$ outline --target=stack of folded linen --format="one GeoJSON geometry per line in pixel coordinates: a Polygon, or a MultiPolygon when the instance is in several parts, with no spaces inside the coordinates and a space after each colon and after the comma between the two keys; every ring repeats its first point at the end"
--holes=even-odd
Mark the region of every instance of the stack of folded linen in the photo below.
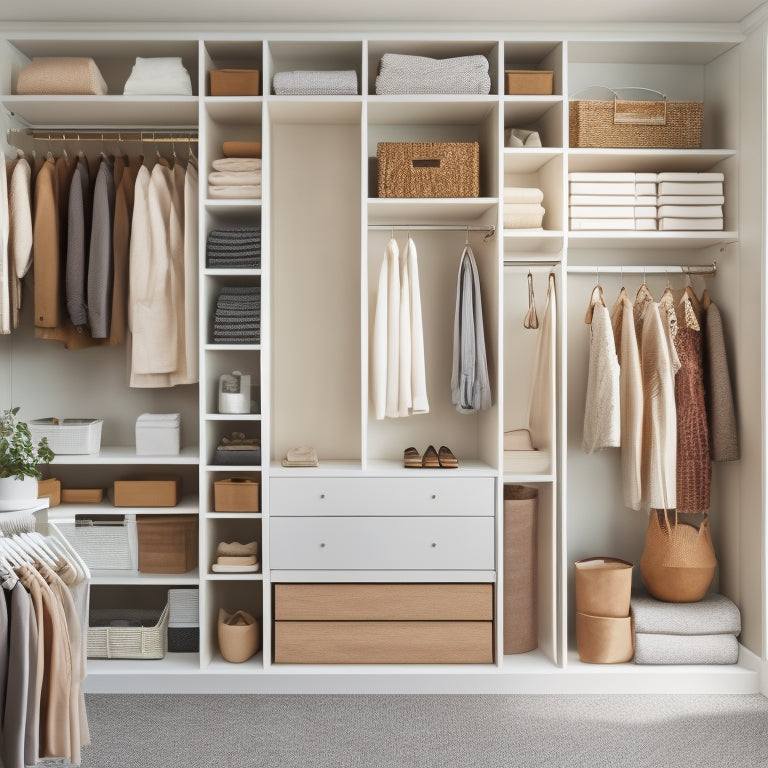
{"type": "Polygon", "coordinates": [[[258,542],[254,541],[246,543],[235,542],[219,542],[217,549],[217,560],[211,567],[213,572],[233,573],[240,572],[258,572],[260,566],[258,558],[258,542]]]}
{"type": "Polygon", "coordinates": [[[209,174],[208,179],[209,186],[208,193],[210,198],[259,199],[262,195],[262,160],[258,158],[246,157],[226,157],[212,161],[212,170],[209,174]]]}
{"type": "Polygon", "coordinates": [[[738,662],[739,649],[737,637],[741,630],[740,609],[730,600],[721,594],[709,593],[699,602],[685,603],[671,603],[657,600],[642,592],[634,592],[631,599],[631,608],[634,619],[636,637],[635,652],[635,664],[733,664],[738,662]]]}
{"type": "Polygon", "coordinates": [[[260,290],[258,286],[224,287],[217,298],[213,330],[213,337],[214,343],[260,343],[260,290]]]}
{"type": "Polygon", "coordinates": [[[357,74],[355,70],[331,71],[289,71],[276,73],[273,78],[273,88],[276,95],[357,95],[358,91],[357,74]]]}
{"type": "Polygon", "coordinates": [[[286,467],[317,467],[319,463],[316,451],[312,446],[298,446],[288,450],[282,461],[282,465],[286,467]]]}
{"type": "Polygon", "coordinates": [[[214,229],[208,233],[206,249],[206,263],[209,268],[249,268],[256,269],[260,267],[261,231],[260,227],[214,229]]]}
{"type": "Polygon", "coordinates": [[[137,57],[129,77],[124,86],[124,95],[179,95],[192,96],[192,89],[190,75],[184,66],[180,57],[170,57],[148,58],[137,57]]]}
{"type": "Polygon", "coordinates": [[[659,230],[723,230],[724,174],[716,172],[697,173],[693,172],[665,172],[659,174],[658,205],[659,230]]]}
{"type": "Polygon", "coordinates": [[[503,222],[504,229],[538,229],[542,228],[543,217],[545,213],[545,209],[541,204],[543,200],[543,193],[539,188],[516,187],[504,187],[503,222]]]}
{"type": "Polygon", "coordinates": [[[512,473],[544,473],[549,471],[551,466],[551,453],[547,450],[537,450],[533,447],[528,429],[505,430],[503,438],[504,460],[504,471],[512,473]]]}
{"type": "Polygon", "coordinates": [[[491,86],[488,59],[482,55],[473,55],[442,59],[437,59],[419,56],[385,53],[380,61],[375,87],[376,95],[409,94],[474,94],[489,95],[491,86]]]}
{"type": "Polygon", "coordinates": [[[575,231],[588,230],[656,230],[657,173],[613,172],[575,172],[569,174],[569,207],[570,229],[575,231]]]}

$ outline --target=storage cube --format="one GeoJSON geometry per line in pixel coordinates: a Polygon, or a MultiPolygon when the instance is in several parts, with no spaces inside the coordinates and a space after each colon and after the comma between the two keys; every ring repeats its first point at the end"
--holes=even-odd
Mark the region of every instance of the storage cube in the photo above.
{"type": "Polygon", "coordinates": [[[139,571],[145,573],[185,573],[196,567],[198,560],[198,521],[196,515],[137,515],[139,571]]]}
{"type": "Polygon", "coordinates": [[[177,505],[180,497],[180,480],[176,477],[166,479],[140,480],[120,480],[114,482],[114,507],[172,507],[177,505]]]}
{"type": "Polygon", "coordinates": [[[505,70],[505,76],[506,94],[511,95],[551,95],[553,92],[553,72],[541,70],[505,70]]]}
{"type": "Polygon", "coordinates": [[[259,512],[259,482],[248,478],[233,477],[214,481],[214,512],[259,512]]]}
{"type": "Polygon", "coordinates": [[[135,433],[137,455],[178,455],[180,451],[180,428],[181,418],[179,413],[162,414],[144,413],[137,418],[135,433]]]}
{"type": "Polygon", "coordinates": [[[259,96],[260,76],[260,70],[248,69],[223,69],[210,71],[210,96],[259,96]]]}

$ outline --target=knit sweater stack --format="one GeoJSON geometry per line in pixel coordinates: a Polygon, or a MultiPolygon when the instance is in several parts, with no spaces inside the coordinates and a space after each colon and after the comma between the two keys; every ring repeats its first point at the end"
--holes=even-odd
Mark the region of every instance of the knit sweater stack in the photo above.
{"type": "Polygon", "coordinates": [[[214,316],[213,335],[214,343],[258,344],[260,340],[260,288],[256,286],[224,287],[218,297],[214,316]]]}
{"type": "Polygon", "coordinates": [[[258,269],[261,265],[261,226],[255,227],[220,229],[210,231],[207,238],[206,263],[209,268],[247,268],[258,269]]]}

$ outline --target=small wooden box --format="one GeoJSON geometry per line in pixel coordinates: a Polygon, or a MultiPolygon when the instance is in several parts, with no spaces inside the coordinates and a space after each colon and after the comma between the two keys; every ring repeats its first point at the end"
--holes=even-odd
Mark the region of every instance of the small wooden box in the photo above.
{"type": "Polygon", "coordinates": [[[61,501],[61,487],[60,480],[53,478],[43,479],[38,481],[38,499],[49,498],[49,508],[59,505],[61,501]]]}
{"type": "Polygon", "coordinates": [[[180,494],[180,481],[177,477],[168,479],[148,480],[120,480],[114,482],[114,507],[172,507],[178,505],[180,494]]]}
{"type": "Polygon", "coordinates": [[[505,70],[505,92],[509,95],[549,95],[553,94],[553,71],[533,70],[505,70]]]}
{"type": "Polygon", "coordinates": [[[196,567],[198,560],[198,521],[196,515],[137,515],[138,551],[139,571],[145,573],[185,573],[196,567]]]}
{"type": "Polygon", "coordinates": [[[61,503],[100,503],[103,498],[103,489],[99,488],[85,489],[76,489],[70,488],[61,490],[61,503]]]}
{"type": "Polygon", "coordinates": [[[258,96],[260,87],[260,70],[248,69],[222,69],[210,71],[210,96],[258,96]]]}
{"type": "Polygon", "coordinates": [[[259,512],[259,481],[247,478],[233,477],[220,480],[214,482],[214,512],[259,512]]]}

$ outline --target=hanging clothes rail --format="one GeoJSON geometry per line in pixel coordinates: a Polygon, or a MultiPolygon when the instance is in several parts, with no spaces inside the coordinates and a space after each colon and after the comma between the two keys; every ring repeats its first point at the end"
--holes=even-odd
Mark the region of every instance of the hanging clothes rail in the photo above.
{"type": "Polygon", "coordinates": [[[177,143],[198,142],[197,131],[179,128],[157,131],[135,130],[122,131],[93,129],[62,130],[33,130],[7,129],[7,139],[10,144],[15,145],[14,137],[18,136],[46,142],[81,142],[86,141],[140,143],[177,143]]]}
{"type": "Polygon", "coordinates": [[[615,265],[599,266],[569,266],[566,270],[568,274],[586,274],[593,275],[602,273],[607,274],[671,274],[704,275],[715,276],[717,271],[717,265],[714,261],[711,265],[659,265],[643,266],[631,265],[619,266],[615,265]]]}
{"type": "Polygon", "coordinates": [[[369,224],[367,229],[371,230],[392,231],[396,230],[403,231],[462,231],[469,232],[473,231],[486,232],[485,241],[491,238],[495,235],[496,229],[495,225],[476,225],[454,224],[369,224]]]}

